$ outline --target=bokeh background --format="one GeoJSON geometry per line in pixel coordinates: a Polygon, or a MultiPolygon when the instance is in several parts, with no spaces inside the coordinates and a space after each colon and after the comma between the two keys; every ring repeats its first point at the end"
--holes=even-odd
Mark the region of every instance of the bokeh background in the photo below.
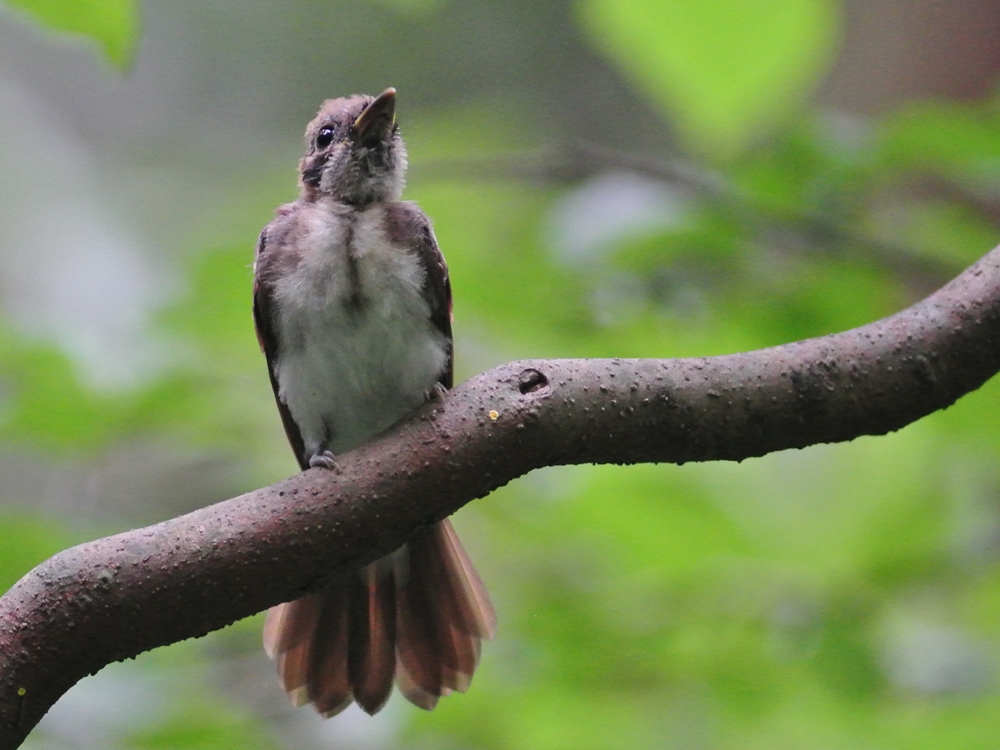
{"type": "MultiPolygon", "coordinates": [[[[66,545],[166,518],[282,478],[296,470],[277,417],[249,314],[252,253],[257,233],[276,206],[293,198],[302,129],[325,97],[395,87],[412,164],[408,194],[431,215],[454,278],[458,379],[516,357],[711,356],[847,329],[898,310],[944,282],[1000,240],[1000,4],[978,0],[344,0],[171,0],[9,0],[0,6],[0,588],[66,545]]],[[[396,698],[373,720],[353,709],[330,721],[288,706],[259,644],[260,615],[206,638],[161,649],[82,681],[53,709],[26,744],[32,750],[143,748],[475,748],[524,750],[624,748],[992,748],[1000,744],[1000,410],[995,381],[953,407],[887,437],[784,453],[736,464],[554,468],[532,474],[461,510],[455,521],[494,597],[502,623],[468,695],[448,697],[429,715],[396,698]]]]}

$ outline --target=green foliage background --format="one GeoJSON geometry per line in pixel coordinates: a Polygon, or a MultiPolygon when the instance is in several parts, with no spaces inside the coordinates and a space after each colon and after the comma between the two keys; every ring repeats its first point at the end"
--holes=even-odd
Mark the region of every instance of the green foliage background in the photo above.
{"type": "MultiPolygon", "coordinates": [[[[998,384],[994,381],[955,406],[895,434],[725,465],[554,468],[517,481],[458,515],[498,607],[502,626],[468,695],[448,698],[430,715],[403,707],[392,742],[406,747],[551,748],[986,748],[1000,742],[1000,542],[998,384]]],[[[664,357],[714,354],[760,347],[850,328],[898,310],[996,244],[997,225],[967,197],[1000,189],[1000,117],[996,105],[917,104],[872,123],[859,138],[845,138],[806,102],[839,42],[837,3],[820,1],[663,3],[657,0],[584,0],[577,5],[578,30],[677,131],[681,149],[722,172],[727,190],[686,196],[682,222],[630,234],[594,261],[574,263],[553,255],[542,230],[545,218],[574,186],[506,178],[417,180],[408,194],[432,216],[453,273],[461,377],[504,358],[572,356],[664,357]],[[917,181],[948,185],[949,195],[910,189],[917,181]],[[462,342],[488,340],[489,354],[462,352],[462,342]],[[616,301],[607,315],[594,300],[607,292],[616,301]]],[[[0,417],[0,439],[25,449],[92,454],[141,435],[245,456],[247,489],[290,472],[247,309],[254,222],[290,196],[286,176],[262,181],[232,206],[231,240],[190,255],[187,296],[162,311],[157,326],[186,352],[181,363],[134,392],[109,395],[86,387],[65,354],[1,329],[0,366],[6,397],[0,417]]],[[[255,651],[259,617],[216,637],[147,655],[136,665],[182,687],[148,726],[118,739],[124,748],[282,747],[280,732],[243,703],[227,700],[209,674],[220,655],[255,651]]],[[[497,102],[444,116],[414,115],[406,132],[415,166],[457,154],[483,155],[536,145],[497,102]]],[[[53,28],[91,36],[117,66],[134,55],[136,10],[129,2],[9,1],[53,28]]],[[[85,534],[23,511],[1,515],[0,578],[7,587],[35,563],[85,534]]]]}

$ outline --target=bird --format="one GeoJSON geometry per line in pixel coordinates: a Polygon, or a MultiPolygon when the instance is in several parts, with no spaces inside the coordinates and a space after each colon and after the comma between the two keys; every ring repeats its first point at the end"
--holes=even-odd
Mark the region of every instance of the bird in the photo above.
{"type": "MultiPolygon", "coordinates": [[[[427,216],[415,203],[402,201],[408,155],[395,117],[396,91],[390,87],[377,96],[355,95],[325,101],[305,131],[306,152],[299,163],[299,198],[280,207],[259,236],[254,261],[253,316],[281,420],[300,467],[338,471],[337,456],[359,446],[429,400],[444,399],[453,382],[452,298],[448,269],[427,216]]],[[[263,635],[265,651],[275,661],[281,683],[295,705],[311,704],[325,717],[333,716],[354,702],[372,716],[386,705],[394,683],[409,702],[430,711],[442,696],[469,688],[480,657],[481,641],[494,638],[497,617],[487,591],[447,518],[386,556],[349,574],[332,577],[323,588],[268,610],[263,635]]]]}

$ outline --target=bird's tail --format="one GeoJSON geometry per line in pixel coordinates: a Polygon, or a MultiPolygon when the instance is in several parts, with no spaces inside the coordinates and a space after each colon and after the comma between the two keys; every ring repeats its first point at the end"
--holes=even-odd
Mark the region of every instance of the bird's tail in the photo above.
{"type": "Polygon", "coordinates": [[[336,579],[324,589],[269,610],[264,630],[264,648],[275,661],[282,684],[296,706],[311,702],[324,716],[333,716],[355,701],[369,714],[377,713],[387,701],[394,682],[407,700],[429,711],[441,696],[468,688],[479,659],[481,639],[493,639],[497,618],[486,590],[447,518],[393,553],[363,568],[358,574],[336,579]]]}

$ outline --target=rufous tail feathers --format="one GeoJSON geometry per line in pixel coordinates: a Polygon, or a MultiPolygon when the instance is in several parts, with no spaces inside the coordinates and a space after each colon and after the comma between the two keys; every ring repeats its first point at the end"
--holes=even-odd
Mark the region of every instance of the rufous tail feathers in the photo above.
{"type": "Polygon", "coordinates": [[[497,620],[490,598],[448,519],[393,553],[363,568],[358,574],[334,580],[324,589],[269,610],[264,629],[264,650],[275,661],[282,684],[295,706],[311,702],[323,716],[333,716],[355,701],[370,715],[379,711],[387,701],[394,683],[410,702],[429,711],[443,695],[468,689],[480,657],[482,639],[493,639],[497,620]]]}

